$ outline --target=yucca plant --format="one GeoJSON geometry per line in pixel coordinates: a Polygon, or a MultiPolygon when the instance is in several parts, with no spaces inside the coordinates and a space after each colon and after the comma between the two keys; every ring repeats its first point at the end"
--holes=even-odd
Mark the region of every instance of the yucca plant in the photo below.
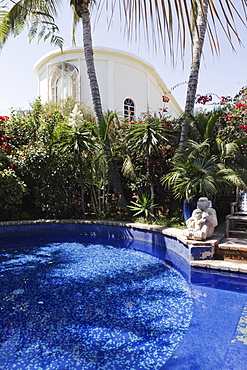
{"type": "Polygon", "coordinates": [[[158,205],[157,204],[153,204],[153,200],[152,199],[149,195],[143,194],[141,194],[141,195],[137,197],[137,201],[135,202],[133,201],[129,202],[133,205],[128,206],[130,210],[135,212],[133,216],[135,217],[141,215],[139,216],[144,216],[145,219],[148,220],[151,218],[154,218],[155,216],[153,213],[153,209],[158,207],[158,205]]]}

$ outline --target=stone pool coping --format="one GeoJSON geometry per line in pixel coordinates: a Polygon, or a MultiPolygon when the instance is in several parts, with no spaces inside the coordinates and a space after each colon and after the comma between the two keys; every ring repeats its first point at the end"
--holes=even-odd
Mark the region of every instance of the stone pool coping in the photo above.
{"type": "Polygon", "coordinates": [[[159,232],[166,235],[174,237],[188,245],[199,246],[203,245],[204,246],[208,245],[213,246],[218,245],[220,241],[224,238],[225,234],[217,228],[213,236],[205,241],[200,241],[190,240],[183,236],[183,229],[172,228],[159,225],[147,224],[135,222],[135,223],[124,221],[102,220],[92,220],[70,219],[39,219],[37,220],[28,220],[8,221],[4,221],[0,222],[0,227],[5,226],[15,226],[26,225],[45,224],[91,224],[106,225],[119,226],[136,228],[145,230],[159,232]]]}
{"type": "Polygon", "coordinates": [[[135,222],[137,223],[125,221],[103,220],[93,220],[71,219],[39,219],[37,220],[29,220],[7,221],[0,222],[0,236],[6,235],[5,234],[6,227],[11,226],[15,226],[51,224],[83,224],[104,225],[126,227],[146,231],[157,232],[169,237],[175,238],[183,244],[187,246],[189,255],[186,256],[187,263],[192,267],[196,267],[225,271],[247,273],[247,262],[242,260],[218,260],[214,258],[216,249],[225,237],[225,227],[224,223],[216,227],[215,231],[213,236],[205,241],[188,240],[183,234],[183,229],[172,228],[159,225],[147,224],[135,222]]]}
{"type": "Polygon", "coordinates": [[[217,266],[211,263],[214,258],[216,248],[220,242],[225,236],[225,228],[223,224],[217,227],[213,236],[205,241],[188,240],[183,234],[183,229],[172,228],[159,225],[153,225],[141,223],[135,223],[124,221],[102,220],[92,220],[70,219],[40,219],[36,220],[28,220],[8,221],[0,222],[0,236],[8,235],[6,228],[13,226],[35,225],[68,224],[101,225],[117,226],[130,228],[139,230],[155,232],[162,234],[169,237],[175,238],[188,248],[186,255],[186,259],[189,265],[199,267],[226,269],[227,270],[247,272],[247,264],[246,266],[246,270],[243,271],[243,263],[240,268],[236,270],[236,266],[230,266],[228,261],[226,268],[224,268],[224,261],[217,261],[217,266]]]}

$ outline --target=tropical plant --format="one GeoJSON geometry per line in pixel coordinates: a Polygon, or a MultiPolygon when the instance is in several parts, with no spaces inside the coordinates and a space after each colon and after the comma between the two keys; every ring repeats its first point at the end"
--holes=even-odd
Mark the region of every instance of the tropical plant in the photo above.
{"type": "MultiPolygon", "coordinates": [[[[155,198],[154,191],[155,176],[152,176],[152,169],[154,169],[154,162],[160,161],[158,159],[163,159],[164,149],[168,142],[170,136],[171,138],[172,130],[171,128],[161,120],[154,119],[148,115],[143,122],[139,122],[131,125],[131,129],[129,133],[126,137],[126,140],[128,144],[128,152],[129,154],[126,158],[123,168],[123,173],[127,176],[135,177],[135,170],[137,170],[138,166],[146,170],[139,172],[139,180],[142,178],[143,183],[147,184],[149,189],[151,204],[155,198]],[[139,160],[139,164],[137,164],[136,156],[139,160]]],[[[147,190],[145,185],[143,190],[147,191],[147,190]]]]}
{"type": "Polygon", "coordinates": [[[190,141],[187,144],[187,148],[180,153],[178,152],[174,157],[172,161],[172,170],[161,179],[162,184],[170,188],[172,188],[175,198],[191,200],[195,200],[200,196],[206,196],[211,198],[218,194],[223,194],[229,192],[234,187],[246,187],[240,176],[232,169],[225,166],[223,162],[215,155],[211,155],[209,140],[206,140],[201,143],[190,141]]]}
{"type": "Polygon", "coordinates": [[[137,198],[136,202],[133,201],[129,202],[133,205],[129,206],[128,206],[131,210],[135,212],[134,215],[134,217],[141,215],[144,215],[145,219],[148,220],[152,217],[154,218],[153,209],[158,207],[158,205],[157,204],[153,204],[153,201],[150,195],[142,194],[139,195],[141,196],[137,196],[137,198]]]}
{"type": "Polygon", "coordinates": [[[172,189],[176,198],[192,199],[202,196],[212,197],[219,193],[225,193],[234,187],[242,188],[246,186],[242,171],[238,171],[238,167],[232,166],[232,156],[236,154],[244,142],[247,143],[247,137],[235,140],[232,142],[226,142],[221,139],[218,130],[217,123],[223,112],[222,110],[209,112],[203,111],[198,112],[190,123],[192,124],[191,134],[195,140],[189,140],[184,147],[177,152],[172,161],[172,171],[162,177],[162,183],[172,189]]]}
{"type": "Polygon", "coordinates": [[[84,161],[91,149],[95,147],[96,143],[92,134],[88,129],[79,109],[77,103],[74,109],[71,114],[69,118],[68,126],[62,126],[60,133],[62,139],[58,145],[60,149],[73,153],[75,161],[78,165],[79,170],[81,193],[81,197],[82,217],[85,218],[85,204],[84,200],[85,188],[84,161]]]}

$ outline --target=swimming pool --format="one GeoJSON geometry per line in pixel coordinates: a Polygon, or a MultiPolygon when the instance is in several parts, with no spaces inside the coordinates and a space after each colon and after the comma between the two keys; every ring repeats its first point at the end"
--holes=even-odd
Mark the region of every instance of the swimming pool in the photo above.
{"type": "Polygon", "coordinates": [[[104,370],[171,369],[246,369],[247,341],[247,277],[243,275],[209,272],[202,269],[191,269],[187,260],[188,247],[176,239],[154,232],[132,228],[106,225],[80,224],[42,224],[38,225],[24,225],[9,227],[7,235],[0,238],[1,251],[1,326],[0,369],[100,369],[104,370]]]}

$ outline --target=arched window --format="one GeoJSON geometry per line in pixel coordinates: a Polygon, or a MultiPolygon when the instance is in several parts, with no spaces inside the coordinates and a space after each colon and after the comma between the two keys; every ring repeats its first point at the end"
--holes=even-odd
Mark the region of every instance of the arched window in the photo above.
{"type": "Polygon", "coordinates": [[[52,72],[50,81],[51,93],[51,100],[55,102],[59,102],[60,100],[65,99],[70,96],[75,100],[79,100],[79,73],[77,68],[73,65],[67,62],[62,62],[56,66],[52,72]]]}
{"type": "Polygon", "coordinates": [[[132,99],[128,98],[127,97],[124,101],[124,118],[127,120],[132,120],[134,118],[135,114],[135,105],[132,99]]]}

